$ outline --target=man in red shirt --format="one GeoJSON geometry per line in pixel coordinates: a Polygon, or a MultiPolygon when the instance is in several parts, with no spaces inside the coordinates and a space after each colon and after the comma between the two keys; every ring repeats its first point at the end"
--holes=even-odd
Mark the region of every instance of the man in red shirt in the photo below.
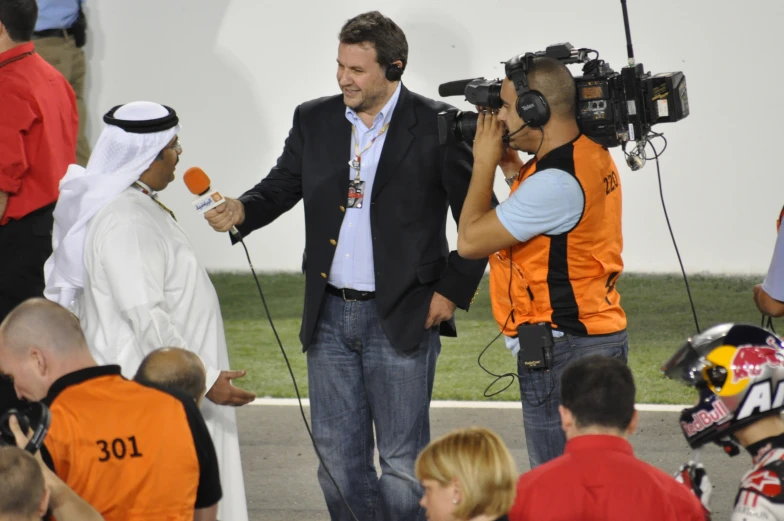
{"type": "Polygon", "coordinates": [[[52,212],[59,193],[59,181],[75,158],[78,123],[75,95],[67,80],[54,68],[37,55],[31,40],[37,17],[37,5],[35,0],[0,1],[0,91],[3,97],[0,112],[0,321],[17,305],[30,297],[43,295],[44,284],[43,265],[52,251],[51,236],[53,224],[52,212]]]}
{"type": "MultiPolygon", "coordinates": [[[[58,185],[69,164],[74,162],[78,124],[75,95],[64,77],[35,53],[31,40],[37,17],[37,4],[35,0],[0,1],[0,119],[0,322],[18,304],[30,297],[42,295],[44,287],[43,265],[52,251],[53,208],[58,196],[58,185]]],[[[0,379],[0,414],[18,404],[12,388],[6,381],[0,379]]]]}
{"type": "Polygon", "coordinates": [[[635,387],[631,371],[621,360],[600,356],[591,356],[578,359],[567,367],[561,380],[561,403],[559,410],[567,441],[563,455],[521,476],[518,483],[516,500],[509,515],[510,521],[618,521],[632,519],[639,521],[704,521],[703,506],[694,494],[668,474],[635,458],[627,437],[636,430],[638,415],[635,409],[635,387]]]}

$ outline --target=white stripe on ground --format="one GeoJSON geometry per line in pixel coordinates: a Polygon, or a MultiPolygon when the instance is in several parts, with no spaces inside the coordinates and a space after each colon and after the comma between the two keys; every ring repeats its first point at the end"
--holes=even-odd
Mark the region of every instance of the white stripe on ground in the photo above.
{"type": "MultiPolygon", "coordinates": [[[[462,408],[477,409],[521,409],[521,402],[497,401],[431,401],[431,408],[454,408],[458,409],[462,408]]],[[[647,404],[636,404],[636,410],[643,412],[681,412],[681,410],[691,406],[681,405],[647,404]]],[[[293,398],[257,398],[249,405],[284,406],[294,406],[298,405],[297,399],[293,398]]],[[[309,400],[306,398],[301,401],[305,407],[309,407],[309,400]]]]}

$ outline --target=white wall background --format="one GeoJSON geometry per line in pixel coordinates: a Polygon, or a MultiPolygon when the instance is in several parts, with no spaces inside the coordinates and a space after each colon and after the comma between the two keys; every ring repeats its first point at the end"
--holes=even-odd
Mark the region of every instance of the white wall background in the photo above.
{"type": "MultiPolygon", "coordinates": [[[[576,47],[596,48],[616,71],[626,64],[626,48],[619,0],[484,0],[375,0],[366,2],[301,0],[86,0],[89,23],[87,101],[90,112],[88,134],[94,144],[103,125],[101,117],[111,106],[135,100],[150,100],[174,106],[181,118],[184,152],[177,174],[200,165],[224,194],[236,197],[266,175],[281,151],[297,103],[338,92],[335,76],[338,31],[348,17],[375,8],[394,19],[406,33],[411,51],[404,83],[412,90],[435,99],[441,82],[477,76],[498,77],[504,74],[500,62],[519,52],[542,50],[549,44],[568,41],[576,47]]],[[[778,162],[782,140],[778,133],[784,113],[777,33],[784,18],[784,2],[777,0],[656,0],[628,0],[635,56],[653,73],[682,70],[687,76],[691,115],[680,123],[659,125],[670,144],[661,161],[665,198],[685,266],[689,272],[765,273],[773,250],[776,217],[784,202],[784,180],[778,162]]],[[[679,270],[659,200],[654,162],[637,172],[628,171],[619,149],[612,150],[621,172],[624,201],[624,258],[627,271],[670,272],[679,270]]],[[[190,193],[178,179],[162,196],[191,236],[204,265],[210,270],[247,270],[246,260],[240,247],[230,248],[228,238],[214,232],[192,211],[190,193]]],[[[256,269],[298,271],[304,244],[304,220],[301,204],[247,240],[256,269]]],[[[500,179],[495,191],[502,200],[508,191],[500,179]]],[[[460,97],[448,99],[462,109],[469,108],[460,97]]],[[[456,228],[451,221],[450,242],[456,245],[456,228]]]]}

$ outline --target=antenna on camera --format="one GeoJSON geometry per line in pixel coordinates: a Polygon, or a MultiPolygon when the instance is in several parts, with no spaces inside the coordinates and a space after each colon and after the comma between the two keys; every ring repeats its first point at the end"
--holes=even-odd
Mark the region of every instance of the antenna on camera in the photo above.
{"type": "Polygon", "coordinates": [[[629,66],[634,66],[635,62],[633,51],[628,14],[626,3],[626,0],[621,0],[622,9],[623,13],[624,24],[627,46],[628,62],[629,66]]]}

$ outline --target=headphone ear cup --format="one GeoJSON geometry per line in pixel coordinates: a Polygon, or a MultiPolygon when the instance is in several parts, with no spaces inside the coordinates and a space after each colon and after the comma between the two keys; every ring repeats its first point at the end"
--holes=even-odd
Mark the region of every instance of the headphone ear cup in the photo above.
{"type": "Polygon", "coordinates": [[[518,97],[516,109],[523,122],[534,128],[538,128],[543,126],[549,121],[550,113],[549,105],[544,97],[538,91],[529,91],[518,97]]]}
{"type": "Polygon", "coordinates": [[[30,426],[33,428],[33,435],[24,449],[33,454],[39,450],[48,432],[51,422],[51,412],[47,406],[40,402],[34,402],[30,407],[27,413],[30,426]]]}
{"type": "Polygon", "coordinates": [[[401,77],[403,72],[401,68],[396,64],[391,64],[386,70],[386,79],[391,82],[399,81],[401,77]]]}

